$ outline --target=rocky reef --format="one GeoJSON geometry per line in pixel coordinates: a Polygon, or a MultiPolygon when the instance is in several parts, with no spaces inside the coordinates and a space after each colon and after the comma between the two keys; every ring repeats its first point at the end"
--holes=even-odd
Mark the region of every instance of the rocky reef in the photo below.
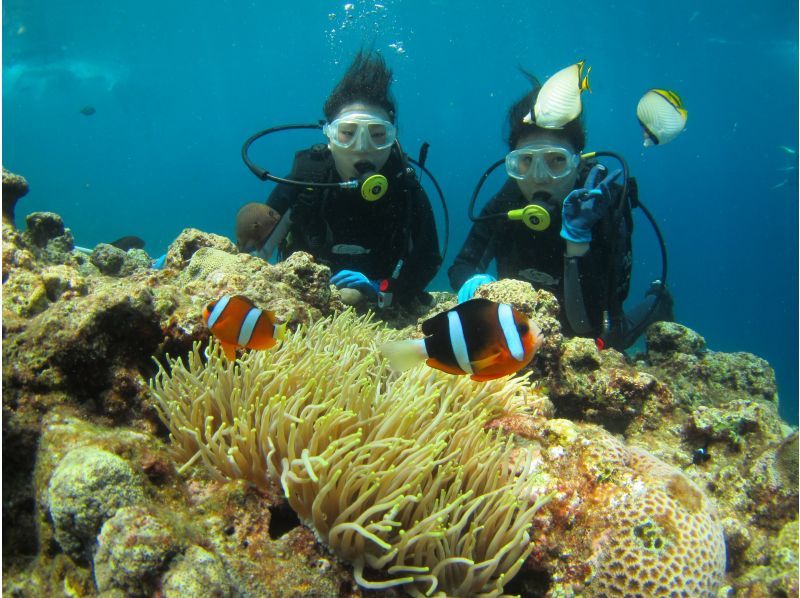
{"type": "Polygon", "coordinates": [[[529,596],[676,595],[797,596],[798,592],[798,435],[778,418],[775,378],[768,364],[754,355],[711,352],[700,335],[676,323],[657,323],[647,330],[645,353],[631,357],[561,334],[555,298],[516,280],[481,286],[478,294],[510,303],[536,320],[547,339],[524,377],[479,384],[422,368],[395,379],[380,362],[379,339],[418,336],[420,321],[455,304],[453,295],[436,292],[434,304],[414,311],[388,310],[370,320],[347,309],[326,268],[300,252],[277,266],[238,252],[231,240],[189,228],[170,245],[164,270],[152,270],[146,253],[100,245],[89,256],[75,250],[71,233],[56,213],[29,214],[24,232],[3,222],[3,576],[6,595],[141,596],[296,596],[423,595],[433,587],[450,595],[474,595],[476,589],[529,596]],[[207,302],[237,292],[270,309],[297,334],[275,350],[239,360],[235,367],[204,351],[210,339],[200,315],[207,302]],[[508,530],[507,541],[482,547],[480,527],[508,530]],[[424,436],[443,453],[421,453],[396,447],[425,444],[424,436]],[[492,493],[513,493],[513,498],[488,509],[492,493]],[[381,465],[368,465],[377,445],[381,465]],[[363,430],[348,416],[359,412],[363,430]]]}

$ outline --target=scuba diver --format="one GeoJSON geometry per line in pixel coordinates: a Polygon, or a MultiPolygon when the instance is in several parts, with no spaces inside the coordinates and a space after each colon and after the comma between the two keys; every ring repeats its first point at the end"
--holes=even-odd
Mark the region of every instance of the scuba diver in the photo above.
{"type": "Polygon", "coordinates": [[[442,263],[433,212],[429,200],[409,162],[425,167],[404,154],[398,142],[395,105],[389,91],[392,75],[383,58],[375,52],[360,50],[324,104],[326,144],[318,144],[296,153],[291,172],[286,178],[278,178],[255,166],[247,157],[248,144],[266,133],[293,128],[318,128],[318,125],[289,125],[268,130],[255,135],[246,142],[242,152],[245,162],[258,177],[279,182],[264,204],[247,204],[237,216],[237,240],[240,250],[255,253],[268,260],[277,246],[281,261],[295,251],[307,251],[319,262],[329,266],[333,274],[330,281],[343,291],[342,300],[353,304],[366,300],[383,307],[394,304],[409,305],[416,301],[426,304],[432,299],[424,291],[442,263]]]}
{"type": "MultiPolygon", "coordinates": [[[[491,261],[495,260],[499,277],[523,280],[554,294],[561,305],[560,319],[565,333],[572,336],[594,337],[599,348],[612,347],[621,351],[632,345],[648,325],[657,320],[673,321],[672,298],[665,285],[658,280],[651,284],[643,302],[627,313],[623,312],[623,303],[628,294],[632,262],[632,206],[642,207],[636,196],[636,181],[628,176],[624,159],[610,152],[596,152],[582,155],[586,136],[579,110],[568,116],[569,121],[557,127],[538,125],[530,108],[548,106],[547,101],[537,104],[542,87],[532,75],[525,73],[534,88],[509,109],[509,154],[486,171],[472,196],[468,213],[474,223],[448,274],[453,289],[457,290],[459,303],[470,299],[480,285],[496,281],[487,271],[491,261]],[[473,215],[474,203],[480,189],[490,172],[505,163],[508,180],[477,217],[473,215]],[[596,156],[613,156],[624,168],[611,172],[597,160],[596,156]]],[[[666,254],[661,236],[651,216],[646,211],[662,244],[663,271],[662,280],[666,280],[666,254]]],[[[582,87],[571,82],[575,95],[588,86],[586,79],[582,87]]]]}

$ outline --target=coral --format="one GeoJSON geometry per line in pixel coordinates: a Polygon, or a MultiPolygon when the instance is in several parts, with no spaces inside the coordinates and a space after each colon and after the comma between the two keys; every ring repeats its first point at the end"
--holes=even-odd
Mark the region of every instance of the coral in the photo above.
{"type": "Polygon", "coordinates": [[[97,548],[94,558],[94,571],[97,588],[100,593],[116,590],[123,592],[125,596],[142,597],[153,595],[156,588],[155,582],[166,567],[170,559],[182,549],[170,525],[160,518],[142,507],[125,507],[118,510],[115,515],[105,522],[97,539],[97,548]]]}
{"type": "Polygon", "coordinates": [[[214,598],[225,598],[232,595],[232,588],[225,571],[223,564],[218,557],[198,546],[191,546],[186,551],[181,560],[171,568],[164,578],[162,591],[165,598],[182,598],[188,596],[206,596],[214,598]]]}
{"type": "MultiPolygon", "coordinates": [[[[3,290],[3,582],[10,595],[91,595],[96,592],[90,562],[61,552],[48,511],[48,485],[54,471],[68,451],[87,446],[119,456],[142,481],[148,513],[174,513],[183,528],[167,517],[180,549],[147,583],[163,592],[166,577],[184,561],[179,551],[205,551],[221,562],[236,595],[360,595],[350,568],[332,555],[295,516],[280,486],[255,488],[242,482],[211,482],[198,465],[177,474],[160,438],[164,430],[146,387],[156,369],[150,356],[185,355],[196,341],[207,342],[209,333],[200,318],[203,305],[223,294],[246,294],[295,328],[342,310],[341,294],[329,284],[329,269],[302,252],[275,266],[237,251],[227,239],[190,230],[173,243],[174,262],[162,271],[150,270],[145,252],[130,251],[117,277],[101,274],[86,255],[73,249],[72,235],[57,214],[38,214],[31,217],[32,230],[17,230],[5,219],[2,228],[3,290]]],[[[483,428],[514,434],[513,471],[524,476],[528,498],[555,495],[533,514],[531,555],[505,591],[530,595],[579,593],[614,545],[605,543],[616,502],[643,488],[659,493],[659,476],[634,472],[629,448],[585,422],[594,421],[678,468],[717,503],[728,550],[728,587],[747,595],[797,595],[797,435],[778,418],[774,377],[766,362],[746,353],[728,354],[709,351],[699,333],[676,324],[656,324],[648,330],[648,351],[630,360],[615,351],[597,351],[591,342],[562,337],[555,298],[520,281],[503,281],[482,287],[477,294],[512,303],[537,321],[548,339],[528,368],[538,385],[524,389],[531,412],[490,412],[483,428]]],[[[451,293],[432,293],[434,304],[382,310],[376,315],[406,336],[418,334],[418,322],[455,304],[451,293]]],[[[384,371],[367,386],[384,398],[390,378],[384,371]]],[[[366,562],[364,575],[374,581],[406,573],[372,570],[366,562]]],[[[302,367],[318,374],[317,360],[307,359],[302,367]]],[[[379,328],[368,341],[374,344],[389,333],[379,328]]],[[[349,344],[341,341],[329,354],[341,355],[349,344]]],[[[307,481],[308,473],[297,466],[290,471],[307,481]]],[[[657,537],[649,526],[636,539],[657,537]]],[[[364,546],[381,553],[379,545],[364,539],[364,546]]],[[[277,376],[295,371],[289,361],[277,376]]],[[[398,595],[398,587],[381,592],[382,596],[398,595]]],[[[291,494],[301,501],[305,487],[291,494]]],[[[105,595],[125,593],[117,587],[105,595]]]]}
{"type": "Polygon", "coordinates": [[[629,449],[633,471],[649,481],[645,486],[634,486],[614,499],[603,526],[605,531],[597,545],[594,574],[588,584],[586,596],[616,596],[639,593],[649,596],[715,596],[722,584],[726,561],[726,552],[722,529],[716,509],[706,495],[681,472],[659,461],[644,451],[629,449]]]}
{"type": "Polygon", "coordinates": [[[733,399],[723,406],[717,407],[697,406],[690,416],[690,432],[708,441],[724,441],[736,450],[741,450],[743,445],[747,440],[749,434],[756,432],[769,435],[774,438],[780,438],[782,434],[778,421],[769,416],[773,408],[758,402],[733,399]]]}
{"type": "MultiPolygon", "coordinates": [[[[318,542],[311,530],[301,524],[295,513],[277,493],[265,493],[242,481],[222,483],[196,478],[189,483],[188,504],[192,506],[187,516],[204,529],[202,547],[220,558],[237,596],[323,596],[350,595],[341,588],[352,588],[352,592],[357,595],[357,587],[351,573],[318,542]]],[[[185,503],[176,505],[175,509],[186,509],[185,503]]],[[[179,562],[172,567],[182,567],[179,562]]]]}
{"type": "Polygon", "coordinates": [[[75,448],[66,454],[52,475],[48,486],[47,503],[55,531],[55,539],[64,551],[76,557],[84,557],[93,547],[95,537],[105,521],[114,515],[119,508],[142,502],[144,498],[141,482],[127,463],[117,455],[92,447],[75,448]]]}
{"type": "Polygon", "coordinates": [[[663,418],[663,414],[674,407],[672,394],[666,386],[652,375],[638,371],[626,362],[624,355],[612,349],[600,351],[590,338],[572,338],[564,341],[561,346],[561,353],[548,384],[551,399],[559,416],[595,422],[601,422],[612,431],[623,431],[637,418],[639,426],[654,427],[663,418]]]}
{"type": "Polygon", "coordinates": [[[27,229],[22,235],[35,247],[41,250],[42,258],[54,263],[64,262],[66,254],[70,253],[74,248],[74,242],[71,231],[65,227],[63,221],[59,215],[51,212],[37,212],[29,214],[26,218],[27,229]]]}
{"type": "Polygon", "coordinates": [[[104,243],[100,243],[94,249],[90,257],[91,263],[99,269],[101,273],[109,275],[115,275],[119,274],[125,261],[126,256],[126,252],[114,246],[104,243]]]}
{"type": "Polygon", "coordinates": [[[657,322],[646,330],[647,363],[642,365],[660,379],[670,381],[670,387],[675,395],[686,402],[722,407],[732,399],[752,400],[757,399],[777,404],[777,389],[773,370],[766,361],[748,353],[720,353],[707,350],[703,339],[696,333],[676,323],[657,322]]]}
{"type": "Polygon", "coordinates": [[[705,339],[694,331],[684,326],[674,322],[658,322],[647,328],[646,332],[647,350],[648,359],[653,363],[667,361],[673,358],[675,354],[699,355],[707,351],[705,339]]]}
{"type": "Polygon", "coordinates": [[[529,445],[536,455],[535,472],[530,479],[531,490],[537,493],[554,493],[552,501],[543,507],[532,534],[536,547],[525,569],[547,571],[552,581],[548,595],[620,596],[625,595],[714,597],[724,581],[726,557],[723,529],[715,506],[705,493],[681,472],[641,449],[625,445],[599,427],[560,420],[547,420],[533,423],[524,434],[520,446],[529,445]]]}
{"type": "Polygon", "coordinates": [[[225,237],[200,231],[196,229],[189,228],[184,230],[169,247],[166,255],[165,268],[171,268],[180,269],[186,266],[188,261],[202,248],[214,248],[224,253],[237,254],[238,251],[234,243],[225,237]]]}
{"type": "Polygon", "coordinates": [[[152,262],[146,252],[141,249],[134,248],[126,251],[112,245],[104,243],[100,243],[93,250],[88,260],[103,274],[111,276],[129,276],[138,270],[150,268],[152,262]]]}
{"type": "Polygon", "coordinates": [[[331,305],[332,297],[330,282],[330,270],[325,266],[315,263],[309,254],[297,251],[275,267],[261,259],[247,254],[231,253],[220,248],[203,246],[197,250],[183,266],[177,281],[189,292],[196,289],[207,297],[210,290],[217,292],[215,299],[224,294],[244,294],[257,304],[268,306],[282,319],[290,318],[296,322],[306,322],[331,312],[332,307],[345,307],[340,303],[331,305]]]}
{"type": "Polygon", "coordinates": [[[777,536],[765,545],[761,551],[760,558],[760,564],[750,569],[736,581],[735,587],[738,595],[763,595],[780,596],[798,596],[800,592],[800,560],[798,556],[798,537],[800,533],[797,520],[786,523],[781,529],[777,536]]]}
{"type": "Polygon", "coordinates": [[[356,580],[364,587],[380,588],[403,584],[413,595],[440,590],[452,595],[499,594],[530,551],[528,529],[543,500],[531,500],[524,490],[524,478],[507,469],[511,445],[496,432],[483,430],[484,424],[501,415],[523,414],[527,392],[520,378],[476,385],[465,377],[456,377],[429,370],[408,372],[396,378],[388,374],[385,363],[376,359],[377,346],[394,335],[347,312],[296,332],[276,351],[252,352],[235,364],[227,363],[217,345],[206,351],[204,363],[196,346],[186,366],[179,360],[170,361],[170,375],[162,369],[153,384],[153,392],[184,468],[200,459],[216,476],[247,479],[265,489],[278,480],[291,506],[337,555],[354,564],[356,580]],[[386,571],[389,579],[367,580],[366,568],[386,571]]]}
{"type": "Polygon", "coordinates": [[[9,171],[3,167],[2,172],[2,208],[3,222],[15,226],[15,208],[17,201],[28,193],[29,187],[25,178],[9,171]]]}

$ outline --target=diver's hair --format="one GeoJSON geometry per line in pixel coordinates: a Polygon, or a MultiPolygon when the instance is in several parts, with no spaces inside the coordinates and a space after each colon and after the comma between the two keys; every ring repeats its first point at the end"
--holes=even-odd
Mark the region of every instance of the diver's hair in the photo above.
{"type": "Polygon", "coordinates": [[[342,78],[333,90],[325,102],[323,109],[326,119],[330,122],[335,118],[343,106],[355,102],[362,102],[378,106],[385,110],[389,115],[391,122],[395,123],[395,104],[389,90],[392,79],[392,73],[382,56],[373,50],[366,51],[361,48],[342,78]]]}
{"type": "Polygon", "coordinates": [[[532,108],[542,87],[538,80],[535,76],[520,68],[523,74],[531,83],[532,89],[511,106],[508,113],[508,124],[510,128],[507,139],[511,151],[515,148],[520,139],[538,131],[546,131],[551,134],[562,137],[571,143],[576,152],[580,152],[584,149],[586,141],[586,134],[583,122],[582,115],[567,124],[561,129],[546,129],[533,124],[527,124],[522,121],[532,108]]]}

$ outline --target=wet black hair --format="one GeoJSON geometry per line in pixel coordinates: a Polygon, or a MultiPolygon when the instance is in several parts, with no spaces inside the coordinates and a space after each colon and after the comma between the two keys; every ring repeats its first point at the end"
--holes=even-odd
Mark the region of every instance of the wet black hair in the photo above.
{"type": "Polygon", "coordinates": [[[562,137],[570,143],[577,153],[584,149],[586,142],[586,135],[582,115],[567,124],[561,129],[547,129],[540,127],[533,123],[527,124],[523,122],[524,117],[530,112],[542,87],[537,78],[523,69],[519,69],[531,84],[532,89],[511,106],[508,113],[508,124],[510,128],[507,141],[511,150],[515,148],[520,139],[538,131],[545,131],[556,136],[562,137]]]}
{"type": "Polygon", "coordinates": [[[335,118],[343,106],[355,102],[362,102],[378,106],[385,110],[389,115],[391,122],[395,123],[395,104],[389,90],[392,79],[392,73],[382,56],[373,50],[366,51],[362,49],[356,55],[342,78],[333,90],[325,102],[323,107],[324,115],[329,122],[335,118]]]}

